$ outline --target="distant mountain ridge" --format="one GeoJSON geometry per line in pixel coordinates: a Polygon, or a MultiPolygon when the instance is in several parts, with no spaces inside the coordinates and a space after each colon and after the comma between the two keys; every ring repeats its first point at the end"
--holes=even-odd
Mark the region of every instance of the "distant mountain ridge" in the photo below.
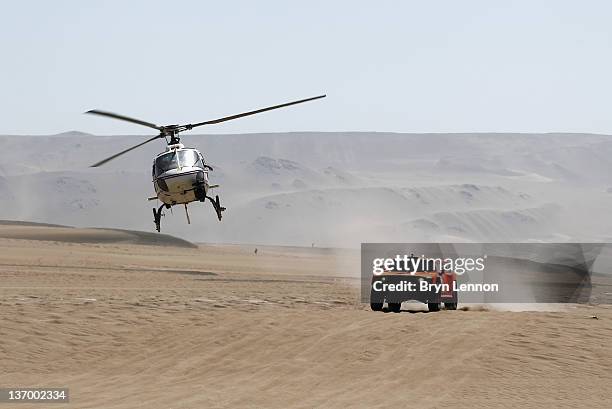
{"type": "MultiPolygon", "coordinates": [[[[612,205],[612,137],[607,135],[550,133],[546,134],[411,134],[364,132],[293,132],[268,134],[196,135],[185,133],[182,143],[200,149],[215,169],[209,176],[212,183],[221,183],[217,192],[228,209],[222,222],[218,223],[209,204],[190,204],[191,225],[187,225],[182,208],[166,212],[162,231],[193,241],[310,245],[357,246],[361,241],[418,240],[564,240],[605,238],[612,225],[607,214],[612,205]]],[[[150,143],[100,168],[88,167],[97,160],[146,139],[148,135],[98,136],[73,131],[53,136],[0,136],[0,201],[5,217],[46,223],[119,228],[150,231],[153,227],[151,209],[156,203],[145,200],[153,193],[150,171],[153,157],[165,148],[163,143],[150,143]]]]}

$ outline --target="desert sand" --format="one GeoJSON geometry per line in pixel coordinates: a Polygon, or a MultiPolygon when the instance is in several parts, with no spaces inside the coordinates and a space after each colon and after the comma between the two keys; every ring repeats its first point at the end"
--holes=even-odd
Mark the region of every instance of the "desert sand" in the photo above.
{"type": "MultiPolygon", "coordinates": [[[[255,246],[220,245],[176,246],[172,239],[142,245],[137,233],[4,224],[0,228],[0,385],[7,387],[69,387],[71,403],[53,408],[340,408],[352,407],[439,408],[510,407],[609,408],[612,400],[612,307],[601,305],[568,305],[553,311],[503,311],[480,307],[426,314],[420,306],[408,304],[402,313],[375,313],[359,302],[358,274],[359,252],[352,250],[259,246],[255,256],[255,246]]],[[[42,405],[19,404],[19,408],[38,408],[42,405]]]]}

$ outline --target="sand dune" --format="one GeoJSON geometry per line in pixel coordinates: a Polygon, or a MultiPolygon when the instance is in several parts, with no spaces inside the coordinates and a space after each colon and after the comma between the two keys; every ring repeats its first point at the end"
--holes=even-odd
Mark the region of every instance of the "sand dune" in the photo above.
{"type": "MultiPolygon", "coordinates": [[[[48,230],[63,239],[70,228],[4,226],[0,229],[31,229],[27,238],[0,238],[0,385],[70,387],[71,407],[88,408],[287,408],[404,407],[437,408],[578,407],[607,408],[611,399],[612,309],[608,306],[568,306],[551,311],[504,312],[482,307],[423,314],[421,306],[404,305],[414,313],[387,314],[370,312],[359,300],[358,277],[359,253],[352,250],[259,246],[255,256],[253,246],[203,245],[197,248],[138,245],[108,240],[109,231],[94,230],[78,233],[89,239],[87,243],[28,240],[48,230]]],[[[20,405],[25,409],[40,405],[20,405]]]]}
{"type": "Polygon", "coordinates": [[[0,220],[0,238],[42,241],[48,241],[74,243],[115,243],[149,245],[196,248],[197,246],[185,240],[164,234],[136,231],[116,229],[84,228],[75,228],[66,226],[29,222],[0,220]]]}

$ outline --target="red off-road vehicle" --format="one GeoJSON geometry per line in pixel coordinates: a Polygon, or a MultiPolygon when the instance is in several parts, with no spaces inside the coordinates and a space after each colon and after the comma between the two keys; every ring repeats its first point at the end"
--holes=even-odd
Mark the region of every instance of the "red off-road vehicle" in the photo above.
{"type": "Polygon", "coordinates": [[[373,311],[382,311],[385,301],[389,311],[400,312],[402,302],[412,300],[420,301],[427,304],[430,312],[440,311],[442,302],[446,310],[457,310],[457,293],[455,289],[456,273],[449,271],[439,271],[425,267],[414,271],[385,271],[379,275],[373,275],[371,281],[370,306],[373,311]]]}

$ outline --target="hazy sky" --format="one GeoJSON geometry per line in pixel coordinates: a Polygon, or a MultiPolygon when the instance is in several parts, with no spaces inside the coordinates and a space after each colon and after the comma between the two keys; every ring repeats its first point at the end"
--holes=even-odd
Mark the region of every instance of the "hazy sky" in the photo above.
{"type": "Polygon", "coordinates": [[[308,130],[328,131],[361,130],[416,132],[518,131],[527,132],[567,131],[612,133],[612,3],[604,1],[313,1],[4,1],[1,8],[0,133],[56,133],[74,129],[99,134],[124,133],[148,134],[148,128],[80,114],[93,107],[119,112],[161,124],[194,122],[323,93],[328,93],[328,99],[200,129],[212,133],[308,130]]]}

